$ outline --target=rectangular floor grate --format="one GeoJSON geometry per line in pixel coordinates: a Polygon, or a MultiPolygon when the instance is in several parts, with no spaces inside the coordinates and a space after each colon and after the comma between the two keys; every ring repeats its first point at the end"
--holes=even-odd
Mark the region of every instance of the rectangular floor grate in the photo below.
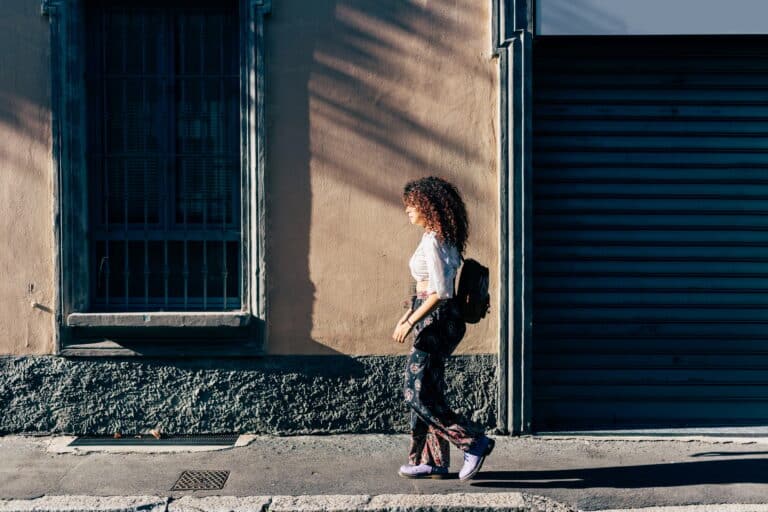
{"type": "Polygon", "coordinates": [[[115,438],[111,436],[81,436],[71,442],[68,446],[234,446],[239,436],[238,434],[228,435],[182,435],[163,437],[159,439],[147,434],[148,435],[130,436],[127,435],[119,438],[115,438]]]}
{"type": "Polygon", "coordinates": [[[228,478],[230,472],[223,470],[187,470],[182,473],[177,481],[171,489],[171,491],[190,490],[222,490],[228,478]]]}

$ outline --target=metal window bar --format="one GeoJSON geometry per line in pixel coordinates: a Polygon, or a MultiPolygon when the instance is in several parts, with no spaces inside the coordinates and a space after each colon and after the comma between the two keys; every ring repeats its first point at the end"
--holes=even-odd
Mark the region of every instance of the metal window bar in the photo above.
{"type": "MultiPolygon", "coordinates": [[[[145,309],[149,304],[149,281],[150,277],[149,254],[148,229],[148,199],[149,193],[147,175],[147,158],[146,154],[149,150],[146,137],[143,146],[145,156],[142,167],[143,173],[142,177],[143,203],[143,217],[144,233],[143,253],[144,259],[143,263],[144,269],[144,303],[145,309]]],[[[147,21],[145,16],[141,16],[141,67],[144,78],[142,81],[142,94],[141,98],[142,112],[142,116],[146,123],[148,119],[149,108],[147,94],[147,63],[147,32],[146,27],[147,21]]]]}
{"type": "MultiPolygon", "coordinates": [[[[189,240],[202,242],[204,240],[211,242],[217,242],[223,240],[230,242],[234,242],[238,240],[240,235],[240,230],[227,227],[226,231],[208,229],[206,232],[200,229],[189,229],[188,234],[189,240]]],[[[108,231],[104,228],[96,228],[93,233],[97,240],[102,241],[108,240],[113,242],[126,240],[135,242],[144,240],[144,233],[140,230],[131,230],[126,234],[122,231],[108,231]]],[[[151,241],[160,241],[167,240],[170,242],[180,242],[184,240],[185,236],[184,231],[172,231],[165,233],[161,231],[154,231],[150,230],[147,234],[147,239],[151,241]]]]}
{"type": "Polygon", "coordinates": [[[183,263],[183,275],[184,299],[185,309],[187,308],[189,276],[188,242],[189,238],[189,226],[188,222],[189,202],[188,184],[186,177],[186,160],[181,158],[180,163],[182,175],[182,200],[184,232],[183,253],[184,262],[183,263]]]}
{"type": "Polygon", "coordinates": [[[225,21],[232,11],[194,9],[201,34],[196,43],[189,42],[187,8],[107,7],[102,4],[95,21],[100,22],[98,53],[97,81],[91,81],[100,91],[100,146],[92,152],[94,169],[103,177],[91,189],[99,190],[102,214],[91,231],[99,274],[92,302],[94,309],[108,311],[162,309],[204,310],[239,308],[241,291],[229,297],[230,246],[238,262],[242,259],[240,218],[235,210],[230,220],[228,210],[240,202],[239,151],[227,143],[227,135],[238,130],[228,124],[240,122],[229,114],[239,103],[239,94],[232,94],[240,77],[224,67],[224,56],[239,48],[227,48],[225,21]],[[159,14],[165,29],[152,44],[159,46],[156,61],[160,69],[150,69],[148,38],[154,36],[152,13],[159,14]],[[158,113],[153,101],[160,101],[166,115],[161,119],[166,136],[166,150],[149,143],[157,129],[158,113]],[[115,248],[122,256],[122,276],[113,273],[110,259],[115,248]],[[221,60],[215,70],[206,69],[206,49],[221,60]],[[199,70],[188,68],[188,51],[197,49],[199,70]],[[162,275],[162,290],[151,284],[155,271],[162,275]],[[196,141],[188,138],[191,124],[197,123],[196,141]],[[139,45],[128,42],[137,32],[142,39],[139,45]],[[221,261],[211,249],[221,243],[221,261]],[[211,272],[220,267],[221,286],[211,272]],[[172,245],[182,235],[182,252],[172,245]],[[195,85],[196,98],[189,98],[189,87],[195,85]],[[161,88],[160,100],[154,98],[158,84],[161,88]],[[112,201],[122,201],[122,208],[114,208],[112,201]],[[193,292],[190,280],[200,278],[193,292]],[[143,279],[131,281],[132,275],[143,275],[143,279]],[[113,299],[122,290],[122,301],[113,299]],[[216,215],[221,215],[220,225],[216,225],[216,215]],[[153,99],[148,94],[152,83],[153,99]],[[206,23],[215,23],[209,31],[206,23]]]}
{"type": "MultiPolygon", "coordinates": [[[[178,52],[182,55],[177,63],[176,58],[177,47],[176,30],[181,33],[181,41],[185,40],[185,32],[186,24],[183,16],[179,16],[179,20],[173,21],[169,15],[168,23],[171,28],[168,32],[168,46],[174,49],[169,56],[167,69],[169,89],[172,85],[174,90],[178,89],[181,96],[181,104],[186,106],[186,83],[174,76],[174,71],[178,65],[182,74],[186,65],[186,47],[183,43],[178,45],[178,52]]],[[[177,163],[181,170],[181,181],[182,191],[181,202],[184,213],[184,240],[183,244],[184,260],[181,273],[183,282],[184,294],[184,311],[189,310],[189,261],[188,256],[189,234],[187,230],[187,193],[186,160],[182,159],[177,163]]],[[[176,143],[178,136],[178,119],[179,113],[173,97],[167,101],[169,107],[173,113],[170,120],[171,128],[168,140],[168,145],[176,152],[180,151],[176,143]]],[[[175,159],[169,156],[167,176],[170,180],[177,168],[175,159]]],[[[178,203],[178,198],[174,203],[174,214],[178,203]]],[[[169,222],[171,213],[170,208],[167,213],[169,222]]],[[[166,293],[166,306],[169,299],[166,293]]],[[[168,245],[167,239],[164,244],[168,245]]]]}
{"type": "Polygon", "coordinates": [[[124,231],[126,240],[123,241],[124,257],[124,302],[127,307],[130,303],[129,294],[130,286],[129,277],[130,279],[129,256],[129,244],[127,240],[127,234],[129,230],[128,223],[129,214],[128,203],[128,191],[129,185],[127,160],[124,160],[122,164],[124,179],[123,206],[124,206],[124,231]]]}
{"type": "Polygon", "coordinates": [[[144,199],[143,219],[144,227],[144,242],[143,247],[144,263],[144,303],[145,307],[149,305],[149,283],[151,272],[149,262],[149,250],[148,227],[148,210],[147,163],[145,159],[143,166],[143,177],[142,181],[144,192],[145,190],[144,199]]]}
{"type": "MultiPolygon", "coordinates": [[[[109,232],[109,198],[110,194],[109,181],[109,171],[106,160],[101,160],[101,166],[103,170],[104,184],[103,197],[104,217],[104,224],[109,232]]],[[[105,254],[103,258],[104,267],[105,291],[105,306],[108,310],[110,306],[110,292],[111,271],[109,259],[110,255],[110,243],[107,239],[105,242],[105,254]]],[[[107,134],[106,124],[107,102],[107,85],[106,80],[102,80],[102,105],[103,109],[101,114],[102,120],[102,135],[101,139],[103,146],[102,151],[106,154],[107,134]]],[[[106,71],[106,45],[103,41],[106,39],[107,29],[107,12],[103,12],[102,17],[102,53],[101,72],[103,75],[106,71]]]]}
{"type": "MultiPolygon", "coordinates": [[[[204,308],[207,308],[208,292],[208,264],[207,241],[203,240],[203,260],[201,272],[202,276],[203,292],[203,300],[204,308]]],[[[200,24],[199,53],[200,59],[199,68],[202,74],[205,72],[205,46],[204,42],[205,28],[205,18],[201,15],[199,20],[200,24]]],[[[207,228],[208,202],[207,176],[203,173],[202,177],[204,193],[201,195],[203,206],[203,230],[207,228]]],[[[206,114],[210,116],[207,108],[205,79],[200,80],[200,109],[199,116],[205,118],[206,114]]],[[[201,123],[202,132],[202,148],[206,147],[207,137],[210,133],[210,117],[207,118],[205,123],[201,123]]]]}
{"type": "MultiPolygon", "coordinates": [[[[221,194],[221,208],[222,252],[221,256],[222,260],[222,285],[223,307],[226,310],[227,300],[227,243],[224,236],[226,231],[227,217],[227,198],[225,182],[227,177],[223,177],[222,184],[217,184],[217,188],[221,194]]],[[[225,68],[224,62],[225,58],[224,45],[219,45],[219,94],[220,114],[223,118],[219,124],[219,140],[226,140],[226,132],[225,127],[230,120],[226,105],[224,80],[225,68]]],[[[220,19],[219,30],[219,39],[223,41],[226,36],[225,23],[225,19],[223,15],[220,19]]],[[[217,179],[219,178],[219,174],[217,174],[217,179]]]]}
{"type": "MultiPolygon", "coordinates": [[[[190,273],[189,264],[189,226],[188,222],[189,202],[189,194],[186,169],[187,158],[179,158],[175,160],[179,163],[181,174],[181,197],[184,235],[183,250],[183,285],[184,309],[188,310],[189,288],[189,277],[190,273]]],[[[185,16],[180,16],[178,20],[178,28],[180,36],[179,41],[181,41],[178,50],[180,57],[178,65],[179,75],[183,76],[186,71],[187,53],[187,49],[185,44],[187,28],[185,16]]],[[[187,105],[187,82],[183,79],[179,79],[179,87],[182,110],[182,118],[184,133],[188,133],[189,127],[186,110],[183,106],[187,105]]],[[[174,136],[172,142],[175,146],[178,135],[174,130],[174,136]]],[[[172,36],[175,45],[177,39],[172,36]]],[[[176,127],[178,121],[174,121],[174,127],[176,127]]],[[[181,148],[182,152],[187,148],[181,148]]],[[[180,148],[175,148],[177,152],[180,148]]],[[[176,104],[172,102],[175,108],[176,104]]]]}
{"type": "MultiPolygon", "coordinates": [[[[120,26],[120,33],[121,63],[123,72],[127,74],[127,14],[124,14],[123,20],[120,26]]],[[[123,196],[124,232],[128,233],[128,207],[127,203],[128,189],[127,160],[123,159],[121,162],[121,167],[123,171],[123,196]]],[[[129,289],[127,277],[128,277],[128,263],[127,242],[123,242],[123,252],[124,302],[127,307],[129,303],[128,293],[129,289]]],[[[128,113],[127,98],[127,80],[121,81],[121,96],[122,114],[126,117],[128,113]]],[[[127,152],[129,148],[128,141],[128,129],[123,126],[122,135],[122,149],[127,152]]]]}

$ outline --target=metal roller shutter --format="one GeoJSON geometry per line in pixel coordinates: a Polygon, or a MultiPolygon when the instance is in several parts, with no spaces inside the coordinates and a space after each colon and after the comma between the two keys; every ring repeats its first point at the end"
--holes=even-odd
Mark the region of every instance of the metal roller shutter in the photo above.
{"type": "Polygon", "coordinates": [[[768,425],[768,38],[680,38],[633,38],[539,39],[534,48],[534,261],[533,265],[534,429],[538,431],[587,428],[768,425]]]}

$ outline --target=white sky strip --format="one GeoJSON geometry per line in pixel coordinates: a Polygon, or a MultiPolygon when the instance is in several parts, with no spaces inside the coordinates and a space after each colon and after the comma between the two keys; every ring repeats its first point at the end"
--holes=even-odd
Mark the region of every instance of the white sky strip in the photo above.
{"type": "Polygon", "coordinates": [[[768,34],[768,0],[732,0],[726,2],[716,0],[536,0],[536,34],[541,35],[706,35],[729,34],[768,34]]]}

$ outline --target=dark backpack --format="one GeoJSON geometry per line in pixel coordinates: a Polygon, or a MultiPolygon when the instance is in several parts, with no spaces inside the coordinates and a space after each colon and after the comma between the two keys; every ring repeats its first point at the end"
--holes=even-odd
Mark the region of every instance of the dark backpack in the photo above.
{"type": "Polygon", "coordinates": [[[489,269],[473,259],[464,260],[461,270],[456,298],[460,308],[464,321],[472,324],[477,323],[486,316],[490,308],[489,281],[489,269]]]}

